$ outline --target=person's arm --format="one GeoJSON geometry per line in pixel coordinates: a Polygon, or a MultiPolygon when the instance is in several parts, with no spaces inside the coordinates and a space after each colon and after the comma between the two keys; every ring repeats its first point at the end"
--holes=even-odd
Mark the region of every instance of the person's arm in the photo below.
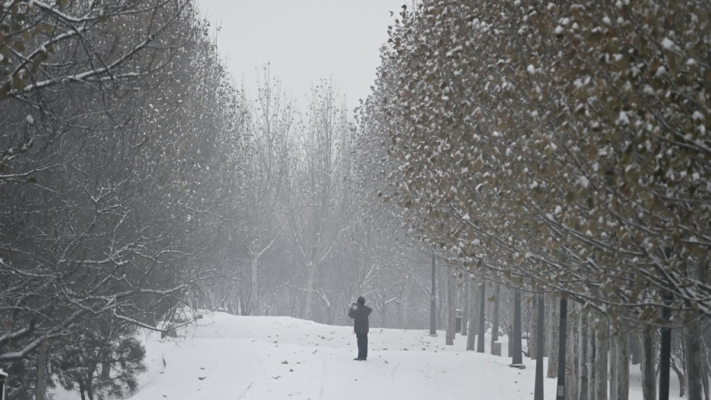
{"type": "Polygon", "coordinates": [[[353,309],[353,307],[352,305],[348,312],[348,316],[351,318],[355,318],[355,311],[357,311],[353,309]]]}
{"type": "Polygon", "coordinates": [[[372,308],[365,306],[366,316],[366,317],[370,315],[372,311],[372,308]]]}

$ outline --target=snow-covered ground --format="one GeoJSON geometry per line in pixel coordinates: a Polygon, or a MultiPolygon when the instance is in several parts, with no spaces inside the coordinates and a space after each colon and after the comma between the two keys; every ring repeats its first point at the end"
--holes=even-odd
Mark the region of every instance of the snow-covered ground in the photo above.
{"type": "MultiPolygon", "coordinates": [[[[354,361],[357,351],[352,327],[331,326],[285,317],[244,317],[212,312],[199,321],[199,326],[190,328],[184,338],[161,340],[154,332],[145,337],[148,372],[141,377],[141,390],[130,399],[136,400],[295,399],[329,400],[368,399],[473,399],[504,400],[533,399],[535,361],[524,359],[527,368],[523,370],[509,368],[510,358],[465,351],[466,338],[457,335],[454,346],[444,346],[444,331],[434,338],[422,330],[372,329],[369,335],[369,359],[365,362],[354,361]]],[[[642,400],[638,369],[632,369],[631,400],[642,400]]],[[[555,379],[545,379],[546,399],[555,399],[555,379]]],[[[75,399],[79,396],[57,392],[57,400],[75,399]]],[[[506,338],[503,338],[503,348],[506,353],[506,338]]],[[[678,396],[678,383],[675,389],[678,396]]]]}

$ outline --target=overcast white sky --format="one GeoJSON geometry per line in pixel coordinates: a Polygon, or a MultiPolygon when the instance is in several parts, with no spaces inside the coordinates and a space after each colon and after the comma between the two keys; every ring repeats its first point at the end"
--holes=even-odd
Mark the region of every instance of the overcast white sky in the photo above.
{"type": "Polygon", "coordinates": [[[380,64],[379,47],[387,41],[387,28],[399,14],[403,3],[411,4],[409,0],[199,0],[204,14],[211,23],[221,26],[217,41],[220,51],[238,82],[244,80],[246,88],[253,93],[257,76],[256,69],[269,61],[272,73],[281,79],[283,88],[293,95],[303,105],[310,88],[322,78],[332,78],[342,95],[346,95],[349,109],[355,107],[359,98],[366,98],[375,78],[376,67],[380,64]],[[396,13],[391,18],[390,11],[396,13]]]}

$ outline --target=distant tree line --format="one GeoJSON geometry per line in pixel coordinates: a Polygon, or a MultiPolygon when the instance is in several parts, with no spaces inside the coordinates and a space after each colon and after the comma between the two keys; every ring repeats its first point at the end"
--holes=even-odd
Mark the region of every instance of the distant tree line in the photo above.
{"type": "Polygon", "coordinates": [[[420,244],[412,242],[396,224],[391,224],[370,201],[369,194],[359,183],[355,144],[355,127],[348,119],[347,108],[332,81],[324,80],[313,87],[302,106],[285,92],[278,78],[273,76],[269,66],[265,65],[259,72],[257,92],[244,98],[246,120],[240,139],[244,167],[235,172],[241,187],[238,211],[234,215],[234,221],[243,221],[230,233],[234,244],[222,275],[229,277],[204,288],[193,296],[195,307],[217,309],[240,315],[286,315],[331,324],[347,324],[347,307],[360,295],[365,296],[376,312],[373,317],[376,326],[405,327],[425,326],[429,316],[429,255],[420,244]]]}

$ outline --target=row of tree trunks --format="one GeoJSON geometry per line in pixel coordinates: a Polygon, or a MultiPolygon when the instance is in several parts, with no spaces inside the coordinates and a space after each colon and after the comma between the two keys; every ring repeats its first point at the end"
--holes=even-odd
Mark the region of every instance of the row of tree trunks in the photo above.
{"type": "MultiPolygon", "coordinates": [[[[546,318],[551,321],[541,327],[545,332],[549,346],[539,349],[537,345],[539,322],[536,313],[532,313],[532,327],[536,328],[531,334],[529,356],[538,354],[538,350],[548,355],[548,378],[557,378],[564,372],[565,399],[573,400],[629,400],[630,383],[629,379],[632,344],[631,334],[626,324],[618,321],[612,324],[607,317],[590,311],[583,311],[579,304],[572,304],[564,333],[562,330],[559,308],[560,294],[549,294],[544,306],[546,318]],[[559,345],[564,342],[559,334],[564,334],[567,343],[564,356],[559,353],[559,345]],[[565,367],[558,368],[562,362],[565,367]]],[[[702,321],[696,316],[696,320],[691,318],[683,330],[685,374],[682,379],[688,388],[688,400],[703,400],[707,394],[704,381],[708,377],[703,364],[702,321]]],[[[656,382],[656,361],[655,328],[647,325],[638,333],[634,333],[639,355],[638,361],[642,375],[643,400],[655,400],[657,395],[656,382]]],[[[471,305],[479,299],[480,319],[485,300],[483,281],[480,285],[481,291],[478,295],[473,290],[469,293],[471,305]]],[[[474,330],[472,325],[469,332],[472,348],[474,341],[474,330]]],[[[534,298],[531,303],[538,306],[539,299],[534,298]]],[[[494,319],[498,314],[494,305],[494,319]]],[[[498,302],[499,294],[498,289],[495,297],[498,302]]],[[[479,329],[484,324],[479,319],[479,329]]],[[[484,337],[480,331],[480,341],[484,337]]]]}
{"type": "MultiPolygon", "coordinates": [[[[615,324],[610,330],[610,322],[606,317],[583,310],[578,304],[572,305],[565,332],[560,331],[560,295],[550,293],[548,304],[543,304],[549,323],[543,325],[549,344],[548,348],[538,348],[538,327],[542,322],[538,320],[537,312],[532,313],[532,329],[528,356],[537,356],[539,351],[548,355],[548,378],[556,378],[561,360],[559,352],[560,334],[564,333],[568,342],[565,357],[565,398],[573,400],[629,400],[631,335],[625,325],[615,324]]],[[[688,389],[688,400],[702,400],[705,392],[704,382],[705,372],[703,367],[702,326],[700,321],[693,321],[683,329],[686,367],[685,383],[688,389]]],[[[477,339],[477,352],[484,352],[484,312],[486,306],[485,282],[480,275],[477,284],[468,279],[463,290],[468,304],[465,320],[469,321],[467,325],[467,350],[473,350],[477,339]]],[[[656,362],[655,327],[645,327],[638,334],[642,379],[643,399],[648,400],[656,399],[656,362]]],[[[493,324],[491,351],[494,352],[494,344],[497,340],[500,288],[497,283],[493,307],[493,324]]],[[[518,303],[521,297],[515,296],[514,301],[514,312],[518,303]]],[[[532,304],[537,308],[539,300],[534,297],[532,304]]],[[[508,339],[512,345],[515,340],[515,334],[508,339]]],[[[452,318],[449,323],[452,327],[456,323],[452,318]]],[[[448,307],[453,310],[453,303],[448,303],[448,307]]]]}
{"type": "MultiPolygon", "coordinates": [[[[579,305],[574,305],[571,309],[568,326],[558,332],[567,338],[556,337],[551,325],[561,327],[562,319],[554,320],[545,325],[550,344],[568,342],[564,356],[548,349],[541,349],[549,355],[549,378],[555,378],[564,373],[566,378],[558,380],[565,389],[565,398],[573,400],[629,400],[629,385],[631,340],[630,333],[626,325],[617,321],[611,326],[610,320],[601,315],[583,311],[579,305]],[[550,370],[550,358],[557,358],[561,367],[553,374],[550,370]],[[560,363],[565,363],[563,368],[560,363]]],[[[701,325],[699,321],[691,321],[683,331],[686,357],[686,373],[685,380],[689,391],[688,398],[692,400],[702,400],[705,392],[704,385],[703,353],[701,325]]],[[[645,400],[656,400],[656,363],[655,328],[647,326],[639,334],[639,345],[643,395],[645,400]]],[[[545,305],[547,319],[557,315],[552,309],[561,302],[553,300],[556,296],[549,296],[551,305],[545,305]]],[[[557,398],[563,397],[559,393],[557,398]]]]}

